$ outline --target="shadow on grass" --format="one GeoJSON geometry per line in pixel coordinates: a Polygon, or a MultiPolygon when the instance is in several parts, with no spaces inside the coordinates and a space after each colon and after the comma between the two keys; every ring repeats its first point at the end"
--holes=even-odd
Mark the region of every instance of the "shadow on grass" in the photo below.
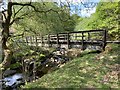
{"type": "Polygon", "coordinates": [[[102,52],[103,51],[98,50],[95,50],[91,51],[85,51],[79,56],[82,57],[89,54],[98,54],[102,52]]]}
{"type": "Polygon", "coordinates": [[[94,89],[86,88],[82,88],[84,89],[78,88],[44,88],[40,87],[42,88],[33,88],[25,89],[27,88],[21,89],[19,90],[85,90],[83,89],[88,90],[92,90],[94,89]]]}

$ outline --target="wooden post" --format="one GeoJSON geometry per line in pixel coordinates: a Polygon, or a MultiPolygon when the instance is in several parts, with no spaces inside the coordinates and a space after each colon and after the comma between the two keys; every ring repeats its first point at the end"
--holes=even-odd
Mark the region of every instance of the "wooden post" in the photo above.
{"type": "Polygon", "coordinates": [[[104,34],[103,41],[103,48],[102,46],[103,50],[104,52],[105,50],[106,42],[106,38],[107,32],[108,31],[104,30],[104,34]]]}
{"type": "Polygon", "coordinates": [[[75,32],[75,39],[77,42],[77,34],[75,32]]]}
{"type": "Polygon", "coordinates": [[[31,41],[33,47],[34,43],[34,36],[32,36],[32,43],[31,41]]]}
{"type": "Polygon", "coordinates": [[[67,44],[69,50],[70,48],[70,36],[68,32],[67,34],[67,44]]]}
{"type": "Polygon", "coordinates": [[[61,46],[59,44],[59,34],[57,34],[57,47],[61,46]]]}
{"type": "Polygon", "coordinates": [[[43,36],[41,34],[41,47],[43,47],[43,42],[44,44],[43,40],[43,36]]]}
{"type": "Polygon", "coordinates": [[[29,39],[30,37],[30,45],[32,45],[32,37],[30,35],[29,39]]]}
{"type": "Polygon", "coordinates": [[[32,36],[32,47],[34,44],[34,36],[32,36]]]}
{"type": "Polygon", "coordinates": [[[51,38],[51,34],[49,34],[49,47],[52,47],[51,38]]]}
{"type": "Polygon", "coordinates": [[[36,46],[38,46],[37,37],[36,35],[35,38],[36,46]]]}
{"type": "Polygon", "coordinates": [[[47,40],[48,44],[48,47],[50,47],[50,34],[48,34],[48,42],[47,40]]]}
{"type": "Polygon", "coordinates": [[[90,39],[90,33],[88,31],[88,42],[90,39]]]}
{"type": "Polygon", "coordinates": [[[84,33],[82,31],[82,50],[84,50],[84,33]]]}
{"type": "Polygon", "coordinates": [[[26,41],[26,45],[28,45],[28,39],[27,38],[29,37],[25,37],[26,41]]]}
{"type": "Polygon", "coordinates": [[[34,36],[31,37],[32,41],[31,42],[33,46],[34,40],[34,36]]]}

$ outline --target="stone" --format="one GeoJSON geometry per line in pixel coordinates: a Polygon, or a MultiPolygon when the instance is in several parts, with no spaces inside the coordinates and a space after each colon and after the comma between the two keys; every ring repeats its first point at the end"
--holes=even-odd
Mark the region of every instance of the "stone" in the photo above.
{"type": "Polygon", "coordinates": [[[16,73],[16,70],[6,70],[3,74],[4,77],[9,76],[10,76],[16,73]]]}

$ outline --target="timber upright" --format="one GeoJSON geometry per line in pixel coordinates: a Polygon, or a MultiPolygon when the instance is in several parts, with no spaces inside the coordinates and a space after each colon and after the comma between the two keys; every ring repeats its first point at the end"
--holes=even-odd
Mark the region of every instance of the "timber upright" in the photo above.
{"type": "Polygon", "coordinates": [[[107,43],[106,44],[107,32],[108,31],[104,30],[104,34],[103,41],[103,51],[105,51],[105,47],[107,43]]]}

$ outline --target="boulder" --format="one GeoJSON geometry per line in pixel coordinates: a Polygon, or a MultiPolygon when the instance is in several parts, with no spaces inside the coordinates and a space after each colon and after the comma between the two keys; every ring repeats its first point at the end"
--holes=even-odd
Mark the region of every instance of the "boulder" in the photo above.
{"type": "Polygon", "coordinates": [[[16,73],[16,70],[6,70],[5,72],[4,70],[3,76],[5,77],[10,76],[16,73]]]}

